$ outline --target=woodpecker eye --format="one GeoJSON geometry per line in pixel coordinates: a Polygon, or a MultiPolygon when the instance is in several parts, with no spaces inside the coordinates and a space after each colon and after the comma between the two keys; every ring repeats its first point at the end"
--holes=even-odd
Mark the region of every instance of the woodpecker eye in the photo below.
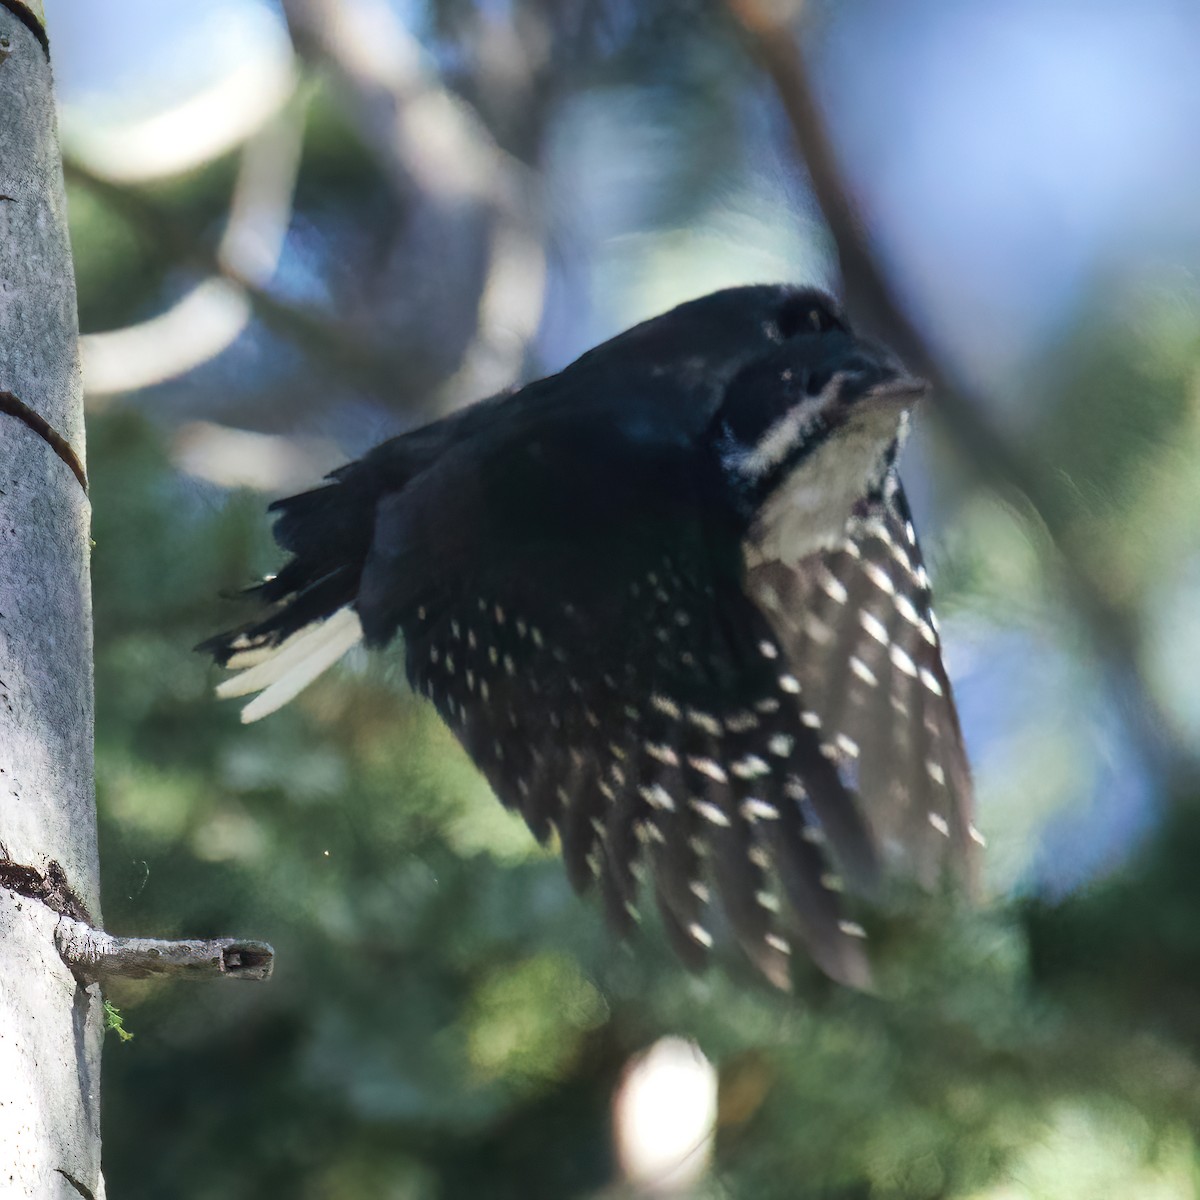
{"type": "Polygon", "coordinates": [[[810,295],[794,297],[786,303],[780,311],[777,319],[781,335],[785,340],[803,334],[824,333],[843,328],[843,324],[827,305],[810,295]]]}

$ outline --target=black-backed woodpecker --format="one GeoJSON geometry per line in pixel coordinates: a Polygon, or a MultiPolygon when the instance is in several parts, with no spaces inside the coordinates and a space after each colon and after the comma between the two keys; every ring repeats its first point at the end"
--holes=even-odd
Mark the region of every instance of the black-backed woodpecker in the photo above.
{"type": "Polygon", "coordinates": [[[560,372],[388,441],[332,474],[324,487],[274,503],[276,539],[291,559],[254,591],[267,610],[260,620],[202,646],[235,674],[218,688],[222,696],[257,694],[242,713],[249,722],[278,709],[359,641],[380,649],[402,636],[410,684],[433,704],[505,804],[520,812],[539,841],[557,835],[572,883],[581,891],[597,880],[611,925],[629,930],[644,880],[675,951],[693,969],[703,964],[716,932],[725,930],[769,979],[786,987],[792,954],[802,949],[832,978],[864,986],[869,975],[861,925],[848,918],[843,888],[871,892],[886,861],[900,857],[926,883],[972,856],[971,782],[922,558],[895,464],[911,408],[925,390],[886,349],[854,335],[836,304],[820,290],[756,285],[717,292],[638,325],[587,353],[560,372]]]}

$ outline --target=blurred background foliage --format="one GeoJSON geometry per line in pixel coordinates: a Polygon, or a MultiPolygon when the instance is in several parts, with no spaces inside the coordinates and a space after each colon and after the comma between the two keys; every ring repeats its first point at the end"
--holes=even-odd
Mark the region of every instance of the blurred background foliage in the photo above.
{"type": "Polygon", "coordinates": [[[733,959],[699,980],[677,967],[652,928],[623,948],[485,786],[402,677],[398,655],[352,661],[271,720],[248,729],[212,698],[213,672],[190,647],[240,615],[231,594],[277,564],[263,507],[373,443],[504,386],[560,367],[589,345],[666,306],[725,284],[783,278],[836,285],[835,257],[773,92],[724,6],[699,0],[218,0],[205,5],[57,0],[50,6],[85,349],[95,524],[97,759],[105,919],[119,933],[268,937],[279,969],[267,987],[125,984],[111,991],[135,1040],[110,1046],[105,1063],[105,1156],[110,1196],[450,1199],[635,1195],[1007,1200],[1192,1197],[1200,1188],[1200,774],[1200,154],[1200,13],[1186,0],[1014,0],[974,7],[929,0],[815,0],[791,22],[879,260],[907,311],[1002,432],[1047,473],[1039,511],[1013,486],[984,480],[930,411],[922,416],[904,471],[925,535],[989,843],[985,903],[926,897],[872,923],[880,993],[858,996],[805,975],[792,998],[770,993],[733,959]],[[1054,540],[1083,562],[1106,619],[1065,584],[1054,540]]]}

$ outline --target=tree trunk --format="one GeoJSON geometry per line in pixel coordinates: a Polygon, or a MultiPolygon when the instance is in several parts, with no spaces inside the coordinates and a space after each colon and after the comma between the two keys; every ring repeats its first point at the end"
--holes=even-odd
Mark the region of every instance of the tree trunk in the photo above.
{"type": "Polygon", "coordinates": [[[39,4],[0,0],[0,1193],[7,1197],[100,1197],[99,1070],[103,1023],[99,987],[81,985],[56,950],[55,932],[62,913],[99,925],[98,873],[93,784],[92,638],[88,570],[89,507],[82,464],[84,444],[75,293],[49,63],[39,4]]]}

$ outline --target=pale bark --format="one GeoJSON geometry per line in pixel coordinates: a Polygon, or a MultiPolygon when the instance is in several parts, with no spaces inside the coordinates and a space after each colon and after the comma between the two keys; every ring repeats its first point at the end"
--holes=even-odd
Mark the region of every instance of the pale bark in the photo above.
{"type": "Polygon", "coordinates": [[[63,910],[100,922],[92,754],[92,640],[88,570],[89,503],[82,483],[83,429],[75,296],[49,64],[30,5],[0,0],[0,393],[0,560],[0,860],[0,884],[25,885],[25,894],[0,885],[0,1193],[7,1197],[101,1197],[98,1073],[103,1026],[99,986],[79,983],[58,952],[54,935],[63,910]]]}

